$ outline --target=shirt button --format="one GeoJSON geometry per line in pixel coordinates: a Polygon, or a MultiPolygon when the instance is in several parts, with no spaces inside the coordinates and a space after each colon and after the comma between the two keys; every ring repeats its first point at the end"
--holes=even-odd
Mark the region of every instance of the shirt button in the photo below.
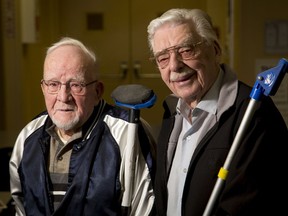
{"type": "Polygon", "coordinates": [[[183,171],[185,173],[187,173],[187,168],[184,168],[183,171]]]}
{"type": "Polygon", "coordinates": [[[62,161],[63,159],[62,155],[61,157],[60,155],[58,158],[59,161],[62,161]]]}

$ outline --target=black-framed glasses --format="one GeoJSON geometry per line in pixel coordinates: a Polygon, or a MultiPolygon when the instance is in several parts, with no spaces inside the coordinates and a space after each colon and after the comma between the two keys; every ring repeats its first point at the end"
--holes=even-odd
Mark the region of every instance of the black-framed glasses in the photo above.
{"type": "Polygon", "coordinates": [[[159,67],[162,69],[166,68],[168,66],[170,59],[171,52],[175,52],[181,59],[181,60],[185,60],[194,59],[198,56],[200,52],[199,45],[203,44],[205,42],[203,41],[199,41],[201,42],[193,43],[187,43],[170,47],[160,52],[155,54],[154,57],[151,58],[151,60],[154,60],[158,66],[159,67]]]}
{"type": "Polygon", "coordinates": [[[46,80],[42,79],[41,82],[41,84],[45,84],[48,93],[51,94],[57,94],[60,90],[62,85],[65,85],[67,89],[68,87],[73,95],[84,95],[85,93],[85,87],[87,87],[87,86],[97,82],[99,80],[95,80],[91,82],[87,83],[75,81],[72,80],[65,83],[61,83],[60,81],[50,80],[46,80]]]}

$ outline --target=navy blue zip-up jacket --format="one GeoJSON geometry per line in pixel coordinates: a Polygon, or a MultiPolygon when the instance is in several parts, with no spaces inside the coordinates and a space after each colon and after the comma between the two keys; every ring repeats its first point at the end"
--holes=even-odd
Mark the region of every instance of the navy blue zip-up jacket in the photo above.
{"type": "Polygon", "coordinates": [[[11,188],[12,196],[16,203],[16,207],[17,215],[46,216],[51,215],[58,216],[71,215],[69,216],[121,215],[121,207],[125,206],[130,209],[132,215],[148,215],[152,208],[154,201],[154,197],[151,178],[152,176],[153,162],[151,145],[153,141],[146,133],[142,124],[138,125],[138,137],[135,149],[136,159],[131,161],[136,166],[135,170],[131,170],[123,164],[131,159],[124,155],[129,151],[126,147],[128,134],[128,111],[109,105],[105,103],[101,103],[94,111],[92,115],[83,127],[82,131],[83,137],[73,141],[73,148],[70,161],[68,180],[68,189],[65,196],[58,209],[53,210],[53,202],[49,193],[51,189],[51,183],[48,176],[47,163],[49,151],[50,139],[50,135],[46,132],[46,128],[50,127],[52,123],[47,113],[43,113],[30,122],[20,133],[17,139],[10,162],[11,188]],[[127,197],[126,192],[128,190],[124,184],[131,179],[125,179],[125,173],[132,172],[133,181],[131,181],[131,198],[124,204],[123,197],[127,197]],[[97,114],[101,117],[96,119],[97,114]]]}

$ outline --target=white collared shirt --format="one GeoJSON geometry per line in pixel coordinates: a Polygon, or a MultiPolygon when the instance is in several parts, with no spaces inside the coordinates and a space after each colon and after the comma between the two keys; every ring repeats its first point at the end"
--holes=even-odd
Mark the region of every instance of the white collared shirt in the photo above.
{"type": "Polygon", "coordinates": [[[216,81],[211,88],[203,98],[197,105],[195,109],[192,110],[183,100],[179,99],[177,106],[177,110],[183,117],[182,126],[182,130],[179,137],[168,181],[168,199],[167,216],[181,215],[182,198],[184,186],[190,163],[193,154],[198,144],[203,137],[206,133],[212,126],[217,120],[216,117],[218,97],[219,95],[220,85],[223,75],[222,69],[220,72],[216,81]]]}

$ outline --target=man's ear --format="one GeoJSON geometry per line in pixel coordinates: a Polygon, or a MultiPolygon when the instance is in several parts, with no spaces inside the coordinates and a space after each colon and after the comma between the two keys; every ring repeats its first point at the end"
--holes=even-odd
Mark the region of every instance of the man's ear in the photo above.
{"type": "Polygon", "coordinates": [[[222,61],[221,60],[222,52],[222,50],[219,44],[215,41],[214,40],[214,45],[215,55],[218,62],[222,61]]]}
{"type": "Polygon", "coordinates": [[[220,46],[215,40],[214,42],[214,47],[216,55],[221,56],[222,55],[222,51],[220,46]]]}
{"type": "Polygon", "coordinates": [[[101,99],[104,92],[104,84],[100,81],[98,81],[95,86],[95,90],[97,94],[97,99],[101,99]]]}
{"type": "Polygon", "coordinates": [[[43,84],[42,83],[40,84],[43,95],[45,94],[45,92],[43,84]]]}

